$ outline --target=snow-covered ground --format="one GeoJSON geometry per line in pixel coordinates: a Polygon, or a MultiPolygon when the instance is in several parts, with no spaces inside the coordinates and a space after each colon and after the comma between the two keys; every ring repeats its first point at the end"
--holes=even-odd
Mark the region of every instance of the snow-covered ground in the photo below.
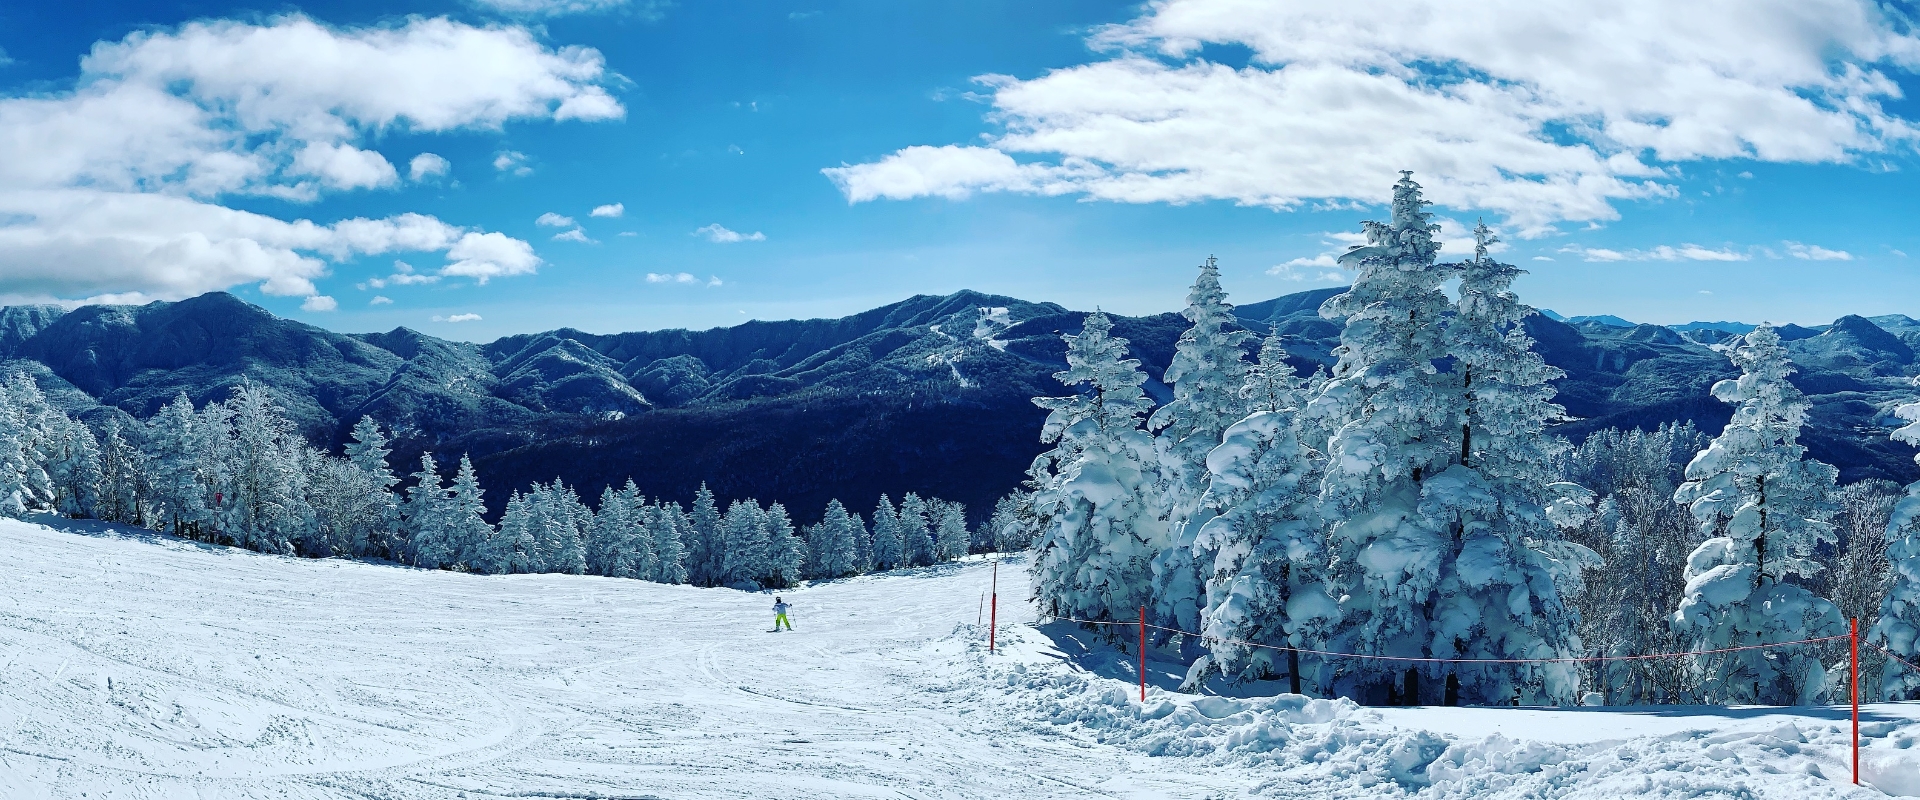
{"type": "MultiPolygon", "coordinates": [[[[1002,654],[987,657],[976,617],[989,574],[982,562],[830,583],[782,594],[795,605],[796,632],[769,634],[771,596],[572,576],[471,576],[351,562],[279,558],[69,522],[58,529],[0,520],[0,798],[1171,797],[1881,797],[1881,790],[1848,786],[1844,711],[1379,709],[1294,697],[1238,699],[1170,694],[1175,664],[1149,665],[1156,688],[1139,704],[1130,659],[1061,624],[1033,627],[1019,568],[1002,568],[1002,654]]],[[[1920,709],[1875,705],[1868,709],[1866,767],[1882,790],[1920,794],[1920,709]]]]}

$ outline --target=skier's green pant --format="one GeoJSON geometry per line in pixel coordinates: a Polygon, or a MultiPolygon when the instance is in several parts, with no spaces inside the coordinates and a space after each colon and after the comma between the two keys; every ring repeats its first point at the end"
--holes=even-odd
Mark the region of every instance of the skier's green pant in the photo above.
{"type": "Polygon", "coordinates": [[[780,630],[782,625],[785,625],[787,630],[793,630],[790,621],[785,613],[778,613],[776,616],[775,627],[775,631],[780,630]]]}

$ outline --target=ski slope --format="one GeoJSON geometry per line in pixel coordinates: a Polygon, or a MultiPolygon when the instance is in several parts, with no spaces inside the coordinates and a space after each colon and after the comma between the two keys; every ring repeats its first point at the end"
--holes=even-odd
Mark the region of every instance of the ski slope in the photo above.
{"type": "Polygon", "coordinates": [[[343,561],[273,557],[96,525],[48,520],[62,529],[0,520],[0,798],[561,798],[1332,797],[1875,797],[1920,791],[1920,708],[1870,707],[1866,764],[1879,788],[1848,785],[1844,710],[1365,709],[1344,701],[1184,696],[1168,692],[1177,664],[1150,664],[1150,701],[1138,703],[1130,659],[1061,624],[1034,627],[1019,568],[1002,568],[1002,654],[988,657],[976,618],[989,569],[981,562],[842,581],[782,593],[795,607],[796,632],[769,633],[771,595],[574,576],[473,576],[343,561]]]}

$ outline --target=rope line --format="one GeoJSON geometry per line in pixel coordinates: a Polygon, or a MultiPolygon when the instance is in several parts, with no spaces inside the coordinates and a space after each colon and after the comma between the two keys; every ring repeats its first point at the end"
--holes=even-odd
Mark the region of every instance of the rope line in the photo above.
{"type": "MultiPolygon", "coordinates": [[[[1408,657],[1345,653],[1305,648],[1283,647],[1197,633],[1147,623],[1145,627],[1199,638],[1202,642],[1216,642],[1258,648],[1354,659],[1430,663],[1481,663],[1496,664],[1519,663],[1579,663],[1646,660],[1782,647],[1794,645],[1848,639],[1850,635],[1839,635],[1773,643],[1729,647],[1695,651],[1619,656],[1593,656],[1525,659],[1521,658],[1454,658],[1408,657]]],[[[1047,614],[1055,619],[1083,624],[1140,627],[1140,623],[1081,619],[1047,614]]]]}
{"type": "Polygon", "coordinates": [[[1888,657],[1904,665],[1917,673],[1920,673],[1920,667],[1917,667],[1912,663],[1888,650],[1888,649],[1877,643],[1871,643],[1879,650],[1888,657]]]}

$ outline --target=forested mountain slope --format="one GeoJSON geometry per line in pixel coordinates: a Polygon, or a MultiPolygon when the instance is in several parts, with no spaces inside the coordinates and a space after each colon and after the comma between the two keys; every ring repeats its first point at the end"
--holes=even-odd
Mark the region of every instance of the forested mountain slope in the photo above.
{"type": "MultiPolygon", "coordinates": [[[[449,461],[473,454],[496,511],[510,490],[558,475],[594,497],[603,485],[633,477],[647,494],[686,502],[704,480],[723,498],[754,496],[811,513],[834,496],[859,509],[908,490],[967,502],[977,517],[1013,485],[1041,446],[1037,434],[1043,415],[1029,399],[1063,391],[1050,374],[1063,367],[1060,333],[1078,331],[1085,312],[974,292],[917,297],[844,318],[762,322],[702,331],[670,330],[600,335],[568,329],[508,337],[482,345],[440,339],[408,329],[347,335],[284,319],[225,293],[141,306],[0,308],[0,356],[7,370],[32,372],[58,404],[89,417],[118,413],[144,417],[182,391],[198,403],[222,399],[243,377],[268,386],[312,441],[336,447],[356,419],[371,414],[400,434],[396,464],[430,449],[449,461]]],[[[1570,418],[1558,430],[1577,439],[1596,429],[1690,420],[1711,433],[1725,423],[1730,408],[1708,397],[1707,387],[1735,371],[1713,347],[1730,326],[1624,326],[1593,318],[1569,324],[1536,314],[1527,325],[1545,359],[1569,373],[1558,385],[1570,418]]],[[[1780,329],[1802,371],[1794,380],[1817,404],[1805,439],[1813,456],[1840,466],[1844,478],[1916,479],[1911,453],[1886,439],[1888,407],[1913,395],[1920,322],[1895,315],[1870,319],[1851,315],[1822,328],[1780,329]]],[[[1279,332],[1303,373],[1330,362],[1340,329],[1316,312],[1338,289],[1323,289],[1242,305],[1235,312],[1249,330],[1279,332]]],[[[1115,329],[1154,377],[1163,374],[1185,320],[1170,314],[1115,319],[1115,329]]],[[[1154,381],[1148,393],[1163,402],[1168,390],[1154,381]]]]}

